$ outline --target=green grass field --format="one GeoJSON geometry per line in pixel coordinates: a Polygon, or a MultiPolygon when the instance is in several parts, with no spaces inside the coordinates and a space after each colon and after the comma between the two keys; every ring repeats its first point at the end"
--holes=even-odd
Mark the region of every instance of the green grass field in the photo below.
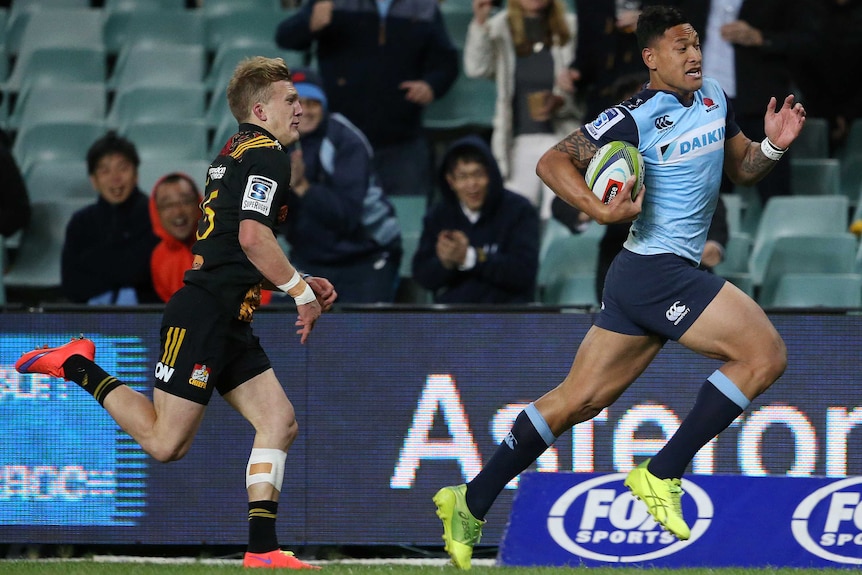
{"type": "MultiPolygon", "coordinates": [[[[0,560],[0,572],[4,575],[188,575],[247,573],[237,562],[232,564],[196,563],[147,564],[137,563],[103,563],[90,560],[10,561],[0,560]]],[[[473,568],[470,573],[474,575],[486,575],[503,571],[508,575],[570,575],[575,570],[595,575],[805,575],[847,575],[848,569],[753,569],[749,568],[715,569],[584,568],[552,568],[548,567],[534,568],[494,567],[481,566],[473,568]]],[[[424,565],[327,563],[323,568],[325,575],[454,575],[460,572],[449,566],[424,565]]]]}

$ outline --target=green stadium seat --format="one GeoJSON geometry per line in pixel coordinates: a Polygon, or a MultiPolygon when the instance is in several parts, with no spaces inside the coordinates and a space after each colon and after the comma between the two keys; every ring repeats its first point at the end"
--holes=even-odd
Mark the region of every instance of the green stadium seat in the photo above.
{"type": "Polygon", "coordinates": [[[94,202],[97,194],[90,182],[86,160],[82,159],[70,160],[44,161],[31,164],[23,175],[31,202],[49,201],[59,198],[87,198],[94,202]]]}
{"type": "Polygon", "coordinates": [[[772,303],[772,307],[787,308],[857,308],[862,307],[862,275],[853,274],[820,273],[798,274],[784,274],[779,280],[772,303]]]}
{"type": "Polygon", "coordinates": [[[840,160],[833,158],[801,159],[791,158],[791,194],[796,195],[837,195],[841,192],[840,178],[840,160]]]}
{"type": "Polygon", "coordinates": [[[134,46],[147,45],[159,46],[169,44],[205,47],[205,30],[203,14],[198,10],[174,10],[170,11],[137,10],[133,11],[114,11],[108,12],[104,22],[103,31],[104,45],[109,54],[115,55],[134,46]]]}
{"type": "Polygon", "coordinates": [[[106,128],[104,121],[69,120],[67,121],[33,124],[19,130],[15,138],[12,151],[22,171],[26,171],[32,163],[65,160],[82,160],[86,158],[86,153],[93,142],[105,134],[106,128]]]}
{"type": "Polygon", "coordinates": [[[162,44],[164,45],[142,45],[125,48],[120,54],[113,72],[108,80],[108,89],[119,91],[135,85],[186,85],[199,83],[203,80],[206,67],[206,51],[202,45],[162,44]]]}
{"type": "Polygon", "coordinates": [[[496,86],[493,80],[482,78],[470,78],[461,73],[457,78],[450,90],[441,98],[434,101],[426,107],[423,118],[423,127],[432,130],[449,130],[468,127],[491,128],[492,124],[496,99],[496,86]]]}
{"type": "Polygon", "coordinates": [[[72,83],[50,89],[42,89],[34,88],[20,95],[15,107],[9,118],[9,125],[14,129],[25,129],[29,126],[37,124],[71,120],[98,122],[103,121],[107,111],[107,95],[103,82],[95,83],[72,83]]]}
{"type": "Polygon", "coordinates": [[[201,83],[184,85],[166,86],[135,85],[119,90],[116,94],[106,122],[111,126],[121,128],[132,122],[141,122],[155,120],[204,119],[207,95],[205,87],[201,83]]]}
{"type": "Polygon", "coordinates": [[[130,140],[135,144],[142,162],[156,159],[165,160],[200,160],[208,157],[209,147],[209,138],[208,127],[203,119],[188,119],[184,120],[171,120],[132,122],[124,126],[119,133],[130,140]]]}
{"type": "Polygon", "coordinates": [[[819,235],[784,236],[776,238],[765,267],[763,278],[756,298],[762,307],[770,307],[775,305],[774,301],[780,278],[787,274],[829,273],[834,274],[849,274],[854,272],[857,252],[857,240],[851,233],[845,232],[819,235]]]}
{"type": "Polygon", "coordinates": [[[539,302],[557,305],[565,303],[585,305],[596,305],[595,286],[595,276],[597,272],[600,235],[571,234],[567,236],[561,236],[551,242],[543,258],[540,259],[537,280],[537,287],[539,294],[539,302]],[[584,288],[592,280],[591,291],[584,288]],[[569,299],[561,299],[564,295],[569,299]]]}
{"type": "Polygon", "coordinates": [[[27,58],[17,60],[4,88],[8,91],[21,94],[25,93],[35,86],[46,86],[59,91],[61,86],[73,83],[105,82],[107,77],[107,67],[105,48],[90,46],[70,47],[49,46],[33,49],[27,58]]]}
{"type": "Polygon", "coordinates": [[[829,157],[829,127],[827,118],[811,117],[806,118],[804,128],[792,145],[792,159],[820,159],[829,157]]]}

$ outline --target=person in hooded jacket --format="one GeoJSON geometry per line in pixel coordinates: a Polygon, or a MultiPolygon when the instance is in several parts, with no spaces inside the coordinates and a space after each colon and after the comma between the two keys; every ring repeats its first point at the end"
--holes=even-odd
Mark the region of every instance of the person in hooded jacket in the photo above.
{"type": "Polygon", "coordinates": [[[435,303],[519,304],[534,301],[539,259],[539,215],[528,199],[504,188],[501,173],[488,145],[479,136],[467,136],[452,143],[443,157],[440,178],[440,200],[425,214],[420,242],[412,262],[412,278],[421,286],[433,292],[435,303]]]}
{"type": "Polygon", "coordinates": [[[92,144],[87,153],[87,166],[93,188],[99,195],[97,201],[75,212],[66,227],[61,259],[62,294],[71,302],[95,305],[131,305],[143,303],[157,303],[159,300],[153,288],[149,264],[152,251],[159,239],[153,234],[148,215],[148,197],[138,186],[138,169],[140,161],[135,144],[114,132],[108,132],[92,144]]]}
{"type": "Polygon", "coordinates": [[[402,254],[401,231],[395,211],[381,187],[373,162],[374,152],[365,135],[343,115],[329,112],[327,98],[318,75],[313,70],[297,68],[291,74],[304,111],[298,123],[302,146],[291,151],[291,192],[288,197],[287,219],[280,229],[290,246],[290,260],[306,273],[327,278],[338,287],[338,301],[342,304],[391,303],[395,297],[402,254]]]}

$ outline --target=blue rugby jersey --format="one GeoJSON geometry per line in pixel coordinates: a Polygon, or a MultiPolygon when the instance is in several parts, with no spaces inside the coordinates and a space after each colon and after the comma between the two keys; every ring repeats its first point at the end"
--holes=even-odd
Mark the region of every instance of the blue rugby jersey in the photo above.
{"type": "Polygon", "coordinates": [[[645,89],[626,101],[605,111],[591,123],[584,126],[583,133],[600,146],[615,140],[629,141],[639,149],[645,161],[645,195],[642,212],[632,226],[624,246],[630,251],[645,255],[673,253],[699,263],[718,196],[723,167],[725,141],[740,132],[725,93],[714,79],[705,78],[701,89],[695,92],[692,104],[686,107],[673,92],[645,89]]]}

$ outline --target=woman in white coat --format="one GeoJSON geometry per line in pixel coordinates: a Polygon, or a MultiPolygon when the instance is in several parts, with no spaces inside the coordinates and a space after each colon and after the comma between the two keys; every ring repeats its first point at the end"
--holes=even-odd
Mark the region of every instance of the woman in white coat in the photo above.
{"type": "Polygon", "coordinates": [[[491,16],[492,0],[473,0],[473,18],[469,26],[464,49],[464,68],[467,76],[492,78],[496,81],[497,91],[491,146],[508,188],[528,198],[539,210],[543,222],[551,216],[550,206],[554,195],[535,174],[536,164],[543,153],[580,125],[581,113],[572,94],[557,86],[556,79],[567,72],[568,64],[574,60],[577,29],[576,16],[567,10],[563,0],[509,0],[507,8],[491,16]]]}

